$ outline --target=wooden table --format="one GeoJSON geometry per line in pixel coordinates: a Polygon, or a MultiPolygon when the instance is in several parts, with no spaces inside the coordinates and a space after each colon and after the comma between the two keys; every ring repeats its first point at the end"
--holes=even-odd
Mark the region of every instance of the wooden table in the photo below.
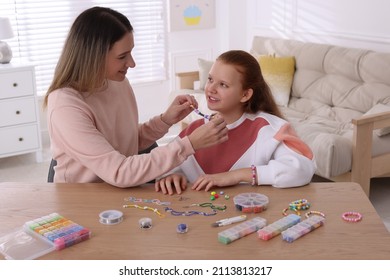
{"type": "Polygon", "coordinates": [[[91,260],[106,259],[133,259],[144,260],[153,259],[182,260],[227,259],[235,260],[239,259],[298,260],[312,259],[319,260],[346,259],[390,259],[390,236],[377,213],[360,186],[354,183],[314,183],[300,188],[280,189],[267,186],[263,187],[254,187],[243,185],[220,189],[230,196],[230,199],[218,198],[213,203],[227,205],[227,210],[214,216],[174,216],[164,211],[164,207],[150,203],[136,203],[139,205],[157,208],[166,215],[163,219],[151,211],[132,208],[122,208],[125,198],[132,197],[172,202],[170,206],[177,211],[194,210],[210,212],[209,208],[192,207],[182,208],[194,203],[210,202],[210,192],[186,190],[181,196],[177,195],[170,196],[155,192],[153,185],[124,189],[117,188],[106,184],[50,184],[0,183],[0,235],[22,226],[25,222],[51,213],[56,212],[92,230],[91,239],[60,251],[55,251],[41,257],[40,259],[87,259],[91,260]],[[248,192],[262,193],[270,198],[267,210],[260,213],[247,214],[248,219],[258,216],[265,218],[269,224],[283,217],[281,212],[292,201],[303,198],[307,199],[311,204],[311,210],[319,210],[326,214],[325,225],[291,243],[282,240],[280,235],[268,241],[258,239],[256,232],[227,245],[218,242],[217,233],[233,225],[222,227],[212,227],[211,224],[221,219],[243,214],[234,207],[233,197],[238,194],[248,192]],[[107,225],[99,223],[99,213],[110,209],[121,210],[124,214],[124,221],[115,225],[107,225]],[[356,223],[344,222],[340,216],[347,211],[359,211],[363,216],[363,221],[356,223]],[[143,217],[151,217],[153,226],[149,229],[140,229],[138,220],[143,217]],[[178,223],[186,223],[189,228],[187,233],[181,234],[176,232],[178,223]]]}

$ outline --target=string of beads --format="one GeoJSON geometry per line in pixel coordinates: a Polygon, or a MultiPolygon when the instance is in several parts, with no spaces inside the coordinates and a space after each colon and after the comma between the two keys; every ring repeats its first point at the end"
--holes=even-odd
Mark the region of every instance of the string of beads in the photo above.
{"type": "Polygon", "coordinates": [[[157,205],[169,205],[172,203],[170,202],[163,202],[158,199],[147,199],[132,197],[129,197],[124,199],[124,200],[130,202],[136,202],[134,203],[140,202],[149,203],[153,203],[157,205]]]}
{"type": "Polygon", "coordinates": [[[122,208],[134,208],[144,210],[148,210],[152,211],[158,215],[158,216],[163,217],[164,217],[164,214],[160,213],[158,209],[157,208],[153,208],[146,206],[141,206],[134,204],[127,204],[122,206],[124,207],[122,208]]]}
{"type": "Polygon", "coordinates": [[[217,214],[217,211],[213,209],[212,212],[208,213],[199,211],[178,211],[171,209],[173,208],[165,207],[164,210],[171,213],[171,215],[178,216],[188,216],[199,215],[208,216],[212,216],[217,214]]]}

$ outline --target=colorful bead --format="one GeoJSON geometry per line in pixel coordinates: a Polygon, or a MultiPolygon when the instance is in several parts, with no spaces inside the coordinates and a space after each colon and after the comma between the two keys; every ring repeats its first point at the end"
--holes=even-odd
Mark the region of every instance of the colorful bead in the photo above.
{"type": "Polygon", "coordinates": [[[210,195],[214,195],[213,196],[217,193],[214,191],[210,193],[212,194],[210,195]]]}
{"type": "Polygon", "coordinates": [[[342,219],[348,222],[358,222],[362,220],[362,214],[361,214],[358,212],[346,212],[342,214],[342,219]]]}
{"type": "Polygon", "coordinates": [[[224,197],[227,201],[230,197],[230,196],[226,194],[224,197]]]}
{"type": "Polygon", "coordinates": [[[215,200],[215,196],[211,195],[213,196],[210,196],[210,200],[213,200],[211,201],[215,200]]]}
{"type": "Polygon", "coordinates": [[[219,194],[222,195],[225,193],[222,191],[221,190],[219,194]]]}

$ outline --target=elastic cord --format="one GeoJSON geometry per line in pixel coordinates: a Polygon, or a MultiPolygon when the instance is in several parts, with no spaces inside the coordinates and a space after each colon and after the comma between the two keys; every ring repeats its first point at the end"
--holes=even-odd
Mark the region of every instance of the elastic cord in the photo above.
{"type": "Polygon", "coordinates": [[[123,214],[121,211],[115,210],[107,210],[105,211],[104,211],[99,214],[100,222],[100,223],[110,225],[117,224],[123,221],[123,214]]]}

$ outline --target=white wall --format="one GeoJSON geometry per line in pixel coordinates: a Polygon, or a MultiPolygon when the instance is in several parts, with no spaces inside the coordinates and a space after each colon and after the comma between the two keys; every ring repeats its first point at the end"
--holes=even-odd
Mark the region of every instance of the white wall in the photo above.
{"type": "MultiPolygon", "coordinates": [[[[153,83],[145,85],[133,85],[138,103],[141,122],[148,120],[151,116],[157,115],[164,111],[168,105],[169,92],[176,87],[175,73],[183,71],[190,71],[197,70],[197,58],[214,59],[222,52],[229,49],[240,49],[249,50],[252,39],[254,35],[289,38],[305,41],[334,44],[350,47],[364,48],[384,52],[390,52],[390,18],[387,13],[390,9],[390,1],[384,0],[277,0],[216,0],[216,27],[208,30],[201,30],[168,32],[168,70],[169,80],[161,83],[153,83]]],[[[47,130],[44,116],[42,116],[42,128],[45,136],[47,130]]]]}

